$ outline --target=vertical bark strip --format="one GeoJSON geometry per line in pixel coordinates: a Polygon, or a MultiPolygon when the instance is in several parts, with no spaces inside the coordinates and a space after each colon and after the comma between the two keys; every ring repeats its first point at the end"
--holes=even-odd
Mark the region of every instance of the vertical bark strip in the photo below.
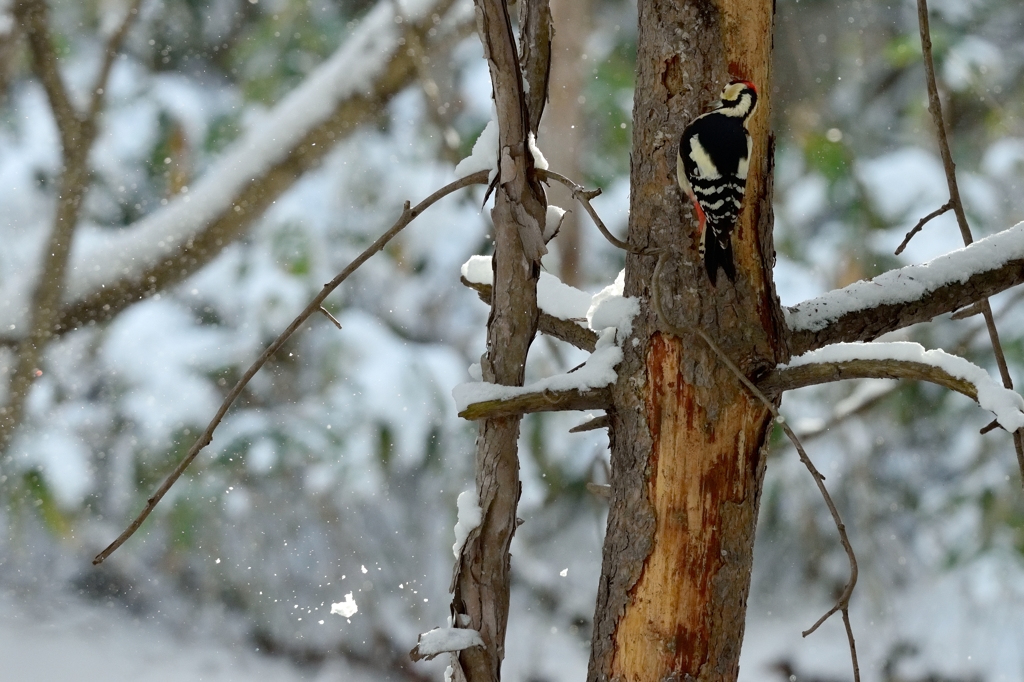
{"type": "Polygon", "coordinates": [[[757,512],[764,470],[763,452],[771,416],[758,400],[749,395],[696,334],[682,340],[659,330],[658,314],[647,305],[653,286],[659,286],[662,312],[675,328],[701,327],[750,376],[757,376],[786,358],[782,318],[772,281],[771,141],[768,129],[771,95],[770,66],[773,4],[767,0],[670,1],[641,0],[631,176],[630,244],[668,249],[658,282],[652,282],[656,258],[630,255],[627,260],[626,295],[640,296],[646,304],[633,328],[639,344],[626,343],[616,391],[612,459],[612,496],[599,590],[589,677],[590,681],[736,680],[743,631],[757,512]],[[724,280],[712,288],[697,254],[695,220],[674,179],[678,138],[684,126],[716,101],[723,85],[736,77],[752,81],[759,88],[759,107],[749,124],[754,143],[744,209],[732,240],[738,273],[735,286],[724,280]]]}
{"type": "MultiPolygon", "coordinates": [[[[544,250],[542,232],[546,207],[543,190],[535,177],[533,159],[525,144],[531,123],[511,25],[504,0],[477,0],[476,7],[479,29],[491,75],[499,127],[499,171],[492,214],[495,244],[491,313],[488,325],[488,351],[481,365],[485,381],[508,385],[522,385],[527,354],[537,328],[536,283],[544,250]]],[[[509,546],[516,527],[516,510],[520,491],[517,450],[520,416],[484,420],[477,439],[476,484],[482,515],[481,525],[471,533],[459,558],[453,582],[453,614],[456,625],[478,630],[486,646],[466,649],[457,656],[456,675],[472,682],[493,682],[500,679],[509,602],[510,564],[509,546]]]]}

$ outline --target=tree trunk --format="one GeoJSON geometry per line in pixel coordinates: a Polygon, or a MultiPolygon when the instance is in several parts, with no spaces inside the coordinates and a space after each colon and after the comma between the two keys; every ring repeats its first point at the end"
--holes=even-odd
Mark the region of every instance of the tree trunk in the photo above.
{"type": "Polygon", "coordinates": [[[767,408],[747,392],[696,333],[681,339],[667,332],[649,298],[657,285],[665,323],[683,331],[699,325],[748,376],[755,377],[787,359],[783,320],[771,278],[773,263],[771,193],[772,144],[768,130],[771,88],[770,69],[773,4],[764,0],[689,1],[640,0],[631,178],[630,244],[671,249],[661,257],[660,277],[655,283],[656,257],[631,255],[627,260],[625,295],[641,297],[644,304],[634,326],[635,342],[625,344],[612,421],[612,495],[594,629],[589,680],[736,680],[751,571],[754,534],[765,463],[763,455],[771,420],[767,408]],[[737,274],[735,286],[722,276],[713,288],[697,253],[695,219],[674,178],[678,138],[684,126],[717,100],[723,86],[732,79],[751,80],[759,90],[758,108],[749,125],[754,142],[744,208],[733,237],[737,274]]]}

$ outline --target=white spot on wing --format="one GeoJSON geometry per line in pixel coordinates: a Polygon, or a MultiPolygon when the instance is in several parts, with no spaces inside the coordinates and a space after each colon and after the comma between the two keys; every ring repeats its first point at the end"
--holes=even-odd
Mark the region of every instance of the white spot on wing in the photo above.
{"type": "Polygon", "coordinates": [[[706,151],[700,143],[698,137],[695,136],[690,139],[690,158],[695,162],[700,177],[711,180],[721,178],[720,174],[706,151]]]}

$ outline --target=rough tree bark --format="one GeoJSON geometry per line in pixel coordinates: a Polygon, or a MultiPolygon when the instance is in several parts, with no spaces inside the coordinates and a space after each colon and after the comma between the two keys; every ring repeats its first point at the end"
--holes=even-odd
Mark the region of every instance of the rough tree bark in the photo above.
{"type": "Polygon", "coordinates": [[[595,618],[589,680],[736,680],[744,625],[755,528],[764,470],[764,450],[771,419],[765,406],[749,394],[696,334],[681,339],[659,330],[659,316],[649,303],[654,285],[659,287],[663,315],[674,328],[691,329],[699,325],[748,376],[755,377],[788,359],[782,315],[770,276],[773,263],[771,195],[772,145],[768,129],[773,3],[763,0],[666,1],[641,0],[634,113],[629,240],[634,247],[664,249],[657,283],[655,257],[632,254],[627,260],[625,293],[645,301],[618,373],[611,424],[612,456],[612,495],[595,618]],[[754,142],[745,206],[733,238],[738,275],[734,286],[723,278],[712,288],[697,255],[693,215],[675,183],[675,160],[681,128],[716,100],[724,84],[736,77],[756,83],[760,104],[749,125],[754,142]]]}
{"type": "MultiPolygon", "coordinates": [[[[488,350],[481,363],[484,381],[507,385],[522,386],[527,354],[537,329],[538,315],[536,287],[540,272],[546,204],[545,194],[535,174],[533,158],[527,146],[527,133],[536,130],[544,103],[550,62],[550,17],[545,0],[532,0],[521,14],[524,69],[520,65],[505,0],[476,0],[478,27],[491,75],[499,132],[498,176],[495,187],[495,203],[491,214],[494,228],[494,281],[487,338],[488,350]],[[530,83],[528,99],[523,87],[524,71],[530,83]]],[[[465,649],[453,659],[456,678],[476,682],[499,681],[509,604],[510,574],[509,546],[517,524],[516,512],[520,491],[517,448],[521,415],[485,419],[481,424],[476,447],[476,487],[483,518],[478,528],[471,532],[454,569],[452,612],[454,625],[478,630],[485,646],[465,649]]]]}

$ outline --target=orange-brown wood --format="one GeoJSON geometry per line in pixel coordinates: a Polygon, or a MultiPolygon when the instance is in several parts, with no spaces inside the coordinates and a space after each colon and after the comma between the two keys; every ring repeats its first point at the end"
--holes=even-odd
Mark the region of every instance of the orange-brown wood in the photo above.
{"type": "Polygon", "coordinates": [[[734,545],[752,535],[757,503],[749,497],[757,494],[762,467],[758,457],[770,416],[764,406],[741,391],[731,391],[728,401],[720,401],[713,422],[702,404],[707,394],[683,381],[681,371],[685,351],[678,337],[655,335],[650,344],[647,357],[648,379],[646,399],[653,446],[648,492],[655,511],[656,527],[653,549],[617,631],[613,677],[629,681],[698,678],[702,680],[735,679],[739,646],[735,644],[735,656],[712,656],[727,632],[731,641],[738,625],[741,634],[748,580],[735,583],[738,568],[749,571],[749,555],[734,545]],[[706,670],[709,660],[721,662],[732,659],[726,670],[706,670]]]}

